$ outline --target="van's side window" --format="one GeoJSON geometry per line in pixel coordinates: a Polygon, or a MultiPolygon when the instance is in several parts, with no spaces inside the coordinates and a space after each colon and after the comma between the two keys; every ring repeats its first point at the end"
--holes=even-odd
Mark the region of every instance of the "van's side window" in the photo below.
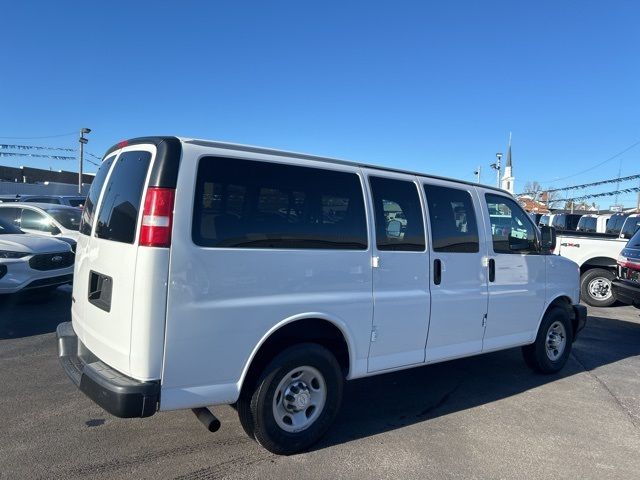
{"type": "Polygon", "coordinates": [[[424,251],[425,247],[424,226],[421,204],[416,186],[413,182],[377,177],[370,177],[370,182],[374,205],[377,248],[381,250],[406,251],[424,251]]]}
{"type": "Polygon", "coordinates": [[[133,243],[137,229],[138,213],[140,209],[145,182],[151,159],[151,153],[146,151],[129,151],[121,154],[117,160],[105,189],[97,221],[95,233],[96,237],[108,240],[126,243],[133,243]]]}
{"type": "Polygon", "coordinates": [[[537,245],[535,229],[527,214],[512,200],[498,195],[490,194],[486,194],[485,196],[489,213],[492,232],[493,244],[493,249],[495,253],[522,253],[537,252],[537,245]]]}
{"type": "Polygon", "coordinates": [[[468,191],[441,186],[424,184],[424,188],[429,211],[433,248],[435,252],[479,253],[479,241],[477,223],[472,198],[468,191]]]}
{"type": "Polygon", "coordinates": [[[362,189],[359,177],[352,173],[266,162],[212,157],[205,157],[200,160],[197,177],[192,235],[195,244],[208,247],[244,248],[329,249],[352,249],[363,250],[367,248],[367,229],[362,189]]]}

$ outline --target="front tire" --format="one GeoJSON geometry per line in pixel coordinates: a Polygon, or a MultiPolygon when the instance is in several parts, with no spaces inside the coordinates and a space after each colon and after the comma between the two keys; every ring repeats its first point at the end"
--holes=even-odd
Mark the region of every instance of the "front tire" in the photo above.
{"type": "Polygon", "coordinates": [[[242,396],[238,403],[238,411],[244,430],[251,435],[265,448],[275,454],[288,455],[300,452],[310,447],[324,435],[336,417],[341,403],[343,387],[343,376],[340,366],[332,353],[318,344],[304,343],[286,349],[272,360],[262,373],[254,389],[242,396]]]}
{"type": "Polygon", "coordinates": [[[567,310],[560,307],[552,307],[545,315],[541,323],[535,342],[522,348],[523,356],[526,364],[535,371],[545,374],[551,374],[556,373],[562,369],[566,362],[571,351],[573,340],[573,328],[567,310]]]}
{"type": "Polygon", "coordinates": [[[581,297],[584,302],[591,306],[600,307],[607,307],[613,305],[616,301],[611,288],[611,282],[614,278],[614,274],[608,270],[600,268],[593,268],[582,274],[580,286],[581,288],[581,297]]]}

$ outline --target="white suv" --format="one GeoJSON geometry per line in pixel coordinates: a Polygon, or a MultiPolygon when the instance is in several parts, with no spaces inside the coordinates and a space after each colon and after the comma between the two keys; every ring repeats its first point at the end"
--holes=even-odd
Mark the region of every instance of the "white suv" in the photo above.
{"type": "Polygon", "coordinates": [[[13,224],[25,232],[59,239],[68,242],[74,249],[79,233],[80,218],[82,210],[79,208],[62,205],[42,203],[30,203],[15,202],[0,204],[0,219],[13,224]]]}
{"type": "Polygon", "coordinates": [[[50,204],[63,205],[78,208],[83,208],[86,198],[85,196],[77,195],[42,195],[38,196],[34,195],[32,196],[28,195],[26,196],[21,196],[19,200],[20,202],[29,203],[45,203],[50,204]]]}
{"type": "Polygon", "coordinates": [[[341,402],[343,381],[522,345],[526,363],[539,372],[556,373],[565,363],[576,335],[586,322],[586,309],[579,305],[579,270],[574,262],[549,253],[554,243],[553,228],[539,230],[510,194],[499,189],[416,173],[275,150],[174,137],[152,137],[122,142],[108,151],[92,185],[82,214],[73,289],[72,322],[58,326],[59,354],[64,369],[79,389],[112,414],[122,417],[146,417],[159,411],[190,408],[212,432],[220,424],[206,406],[235,403],[244,430],[271,452],[287,454],[306,449],[329,429],[341,402]]]}
{"type": "Polygon", "coordinates": [[[0,219],[0,294],[15,293],[19,291],[38,289],[52,289],[64,284],[71,283],[73,274],[74,255],[69,244],[62,241],[24,233],[14,226],[0,219]]]}

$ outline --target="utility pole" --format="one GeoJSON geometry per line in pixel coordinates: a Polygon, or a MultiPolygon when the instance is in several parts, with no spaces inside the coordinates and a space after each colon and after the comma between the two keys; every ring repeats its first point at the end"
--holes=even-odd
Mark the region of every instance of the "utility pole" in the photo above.
{"type": "MultiPolygon", "coordinates": [[[[640,213],[640,191],[638,191],[637,200],[637,208],[636,206],[637,213],[640,213]]],[[[640,180],[638,186],[640,189],[640,180]]]]}
{"type": "Polygon", "coordinates": [[[84,135],[90,133],[92,129],[86,128],[81,128],[80,132],[79,145],[80,143],[79,156],[78,193],[78,194],[82,195],[82,186],[83,164],[83,152],[84,144],[88,143],[88,139],[85,138],[84,135]]]}
{"type": "Polygon", "coordinates": [[[478,166],[475,172],[473,173],[476,175],[477,179],[477,183],[480,184],[481,182],[481,166],[478,166]]]}
{"type": "MultiPolygon", "coordinates": [[[[616,191],[620,190],[619,189],[620,180],[621,172],[621,165],[622,159],[620,160],[618,176],[618,180],[616,184],[616,191]]],[[[615,200],[615,205],[619,204],[618,203],[618,193],[616,193],[615,200]]]]}
{"type": "Polygon", "coordinates": [[[491,167],[492,168],[496,170],[497,180],[496,186],[500,189],[501,165],[501,159],[503,155],[501,152],[497,152],[499,153],[496,153],[496,162],[490,165],[491,167]]]}

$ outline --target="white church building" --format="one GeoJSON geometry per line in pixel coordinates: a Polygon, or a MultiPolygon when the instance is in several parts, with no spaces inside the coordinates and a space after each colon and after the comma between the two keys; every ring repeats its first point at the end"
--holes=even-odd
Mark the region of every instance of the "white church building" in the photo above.
{"type": "Polygon", "coordinates": [[[511,134],[510,132],[506,163],[501,181],[501,188],[507,191],[514,195],[514,191],[515,177],[513,176],[512,157],[511,134]]]}

